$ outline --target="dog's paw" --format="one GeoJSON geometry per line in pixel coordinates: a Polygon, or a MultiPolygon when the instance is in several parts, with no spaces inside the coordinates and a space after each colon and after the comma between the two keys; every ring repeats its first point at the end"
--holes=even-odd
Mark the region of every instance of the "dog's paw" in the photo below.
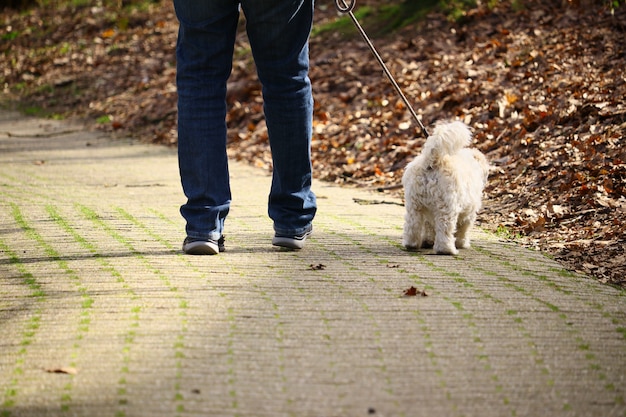
{"type": "Polygon", "coordinates": [[[459,249],[468,249],[471,247],[469,239],[457,239],[455,243],[456,248],[459,249]]]}
{"type": "Polygon", "coordinates": [[[403,245],[406,251],[414,252],[418,251],[419,248],[418,247],[414,245],[409,245],[405,244],[403,245]]]}
{"type": "Polygon", "coordinates": [[[421,248],[424,249],[430,249],[434,247],[434,242],[432,241],[423,241],[421,245],[421,248]]]}
{"type": "Polygon", "coordinates": [[[434,248],[434,252],[438,255],[456,255],[460,252],[454,247],[448,246],[437,246],[437,244],[434,248]]]}

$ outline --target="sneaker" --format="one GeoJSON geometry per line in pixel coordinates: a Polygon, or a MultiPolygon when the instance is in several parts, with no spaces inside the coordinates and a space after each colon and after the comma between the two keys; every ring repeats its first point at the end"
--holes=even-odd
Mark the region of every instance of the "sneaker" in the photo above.
{"type": "Polygon", "coordinates": [[[310,224],[307,229],[301,234],[296,236],[290,235],[275,234],[275,235],[272,241],[273,245],[289,249],[293,249],[295,250],[302,249],[308,236],[312,235],[312,227],[310,224]]]}
{"type": "Polygon", "coordinates": [[[186,254],[195,255],[214,255],[225,251],[224,236],[222,236],[216,241],[212,239],[205,240],[201,239],[197,239],[188,237],[184,240],[182,249],[186,254]]]}

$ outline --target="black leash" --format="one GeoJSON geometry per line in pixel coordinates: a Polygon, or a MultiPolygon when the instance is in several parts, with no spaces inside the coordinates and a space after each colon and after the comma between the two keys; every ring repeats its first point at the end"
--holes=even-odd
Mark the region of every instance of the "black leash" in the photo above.
{"type": "Polygon", "coordinates": [[[384,72],[410,112],[414,119],[418,124],[424,136],[428,137],[429,133],[410,104],[408,100],[404,94],[375,48],[371,41],[354,15],[353,10],[356,4],[356,0],[335,0],[335,4],[338,11],[343,14],[348,14],[362,37],[381,66],[384,72]]]}

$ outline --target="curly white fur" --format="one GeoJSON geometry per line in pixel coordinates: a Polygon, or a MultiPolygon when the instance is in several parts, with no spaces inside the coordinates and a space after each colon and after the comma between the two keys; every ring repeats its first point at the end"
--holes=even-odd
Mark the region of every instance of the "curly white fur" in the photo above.
{"type": "Polygon", "coordinates": [[[484,155],[477,150],[468,148],[472,139],[471,130],[463,123],[458,121],[439,124],[428,138],[420,155],[407,165],[402,180],[404,188],[406,209],[403,239],[403,245],[410,250],[432,247],[437,254],[458,254],[457,248],[470,248],[469,231],[475,221],[477,212],[482,204],[482,193],[487,181],[489,165],[484,155]]]}

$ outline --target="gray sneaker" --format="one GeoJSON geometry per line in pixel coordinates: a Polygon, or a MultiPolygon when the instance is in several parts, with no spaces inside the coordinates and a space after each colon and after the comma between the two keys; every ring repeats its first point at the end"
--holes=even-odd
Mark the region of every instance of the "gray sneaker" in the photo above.
{"type": "Polygon", "coordinates": [[[272,241],[273,245],[289,249],[298,250],[303,248],[306,240],[308,236],[312,235],[312,225],[309,225],[307,229],[301,234],[296,236],[290,235],[275,234],[275,235],[272,241]]]}
{"type": "Polygon", "coordinates": [[[205,240],[201,239],[197,239],[188,237],[184,240],[182,249],[186,254],[195,255],[214,255],[225,251],[224,236],[222,236],[216,241],[212,239],[205,240]]]}

